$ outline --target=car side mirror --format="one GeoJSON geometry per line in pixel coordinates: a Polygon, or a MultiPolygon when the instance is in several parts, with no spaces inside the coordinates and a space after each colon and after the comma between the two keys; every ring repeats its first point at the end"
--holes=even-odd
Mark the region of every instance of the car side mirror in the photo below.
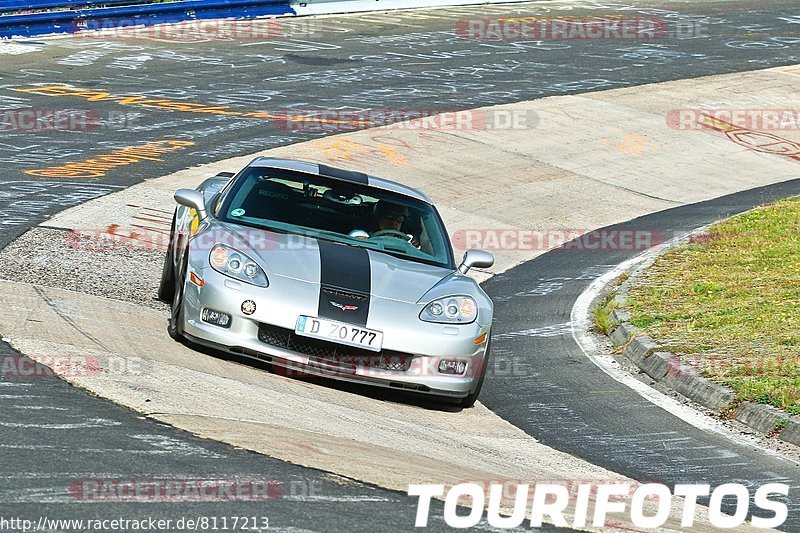
{"type": "Polygon", "coordinates": [[[466,251],[463,257],[463,259],[457,270],[462,274],[466,274],[471,268],[490,268],[494,263],[494,256],[490,253],[483,250],[478,250],[472,249],[466,251]]]}
{"type": "Polygon", "coordinates": [[[179,204],[194,209],[197,213],[201,221],[207,217],[204,197],[202,193],[196,190],[190,189],[180,189],[174,193],[174,200],[179,204]]]}

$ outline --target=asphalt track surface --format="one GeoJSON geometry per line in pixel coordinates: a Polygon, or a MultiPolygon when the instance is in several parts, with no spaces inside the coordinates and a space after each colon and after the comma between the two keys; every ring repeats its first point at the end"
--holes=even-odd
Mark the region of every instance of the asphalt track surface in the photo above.
{"type": "MultiPolygon", "coordinates": [[[[119,96],[138,95],[252,111],[280,111],[336,108],[443,111],[796,63],[800,60],[795,1],[755,2],[669,4],[664,11],[602,7],[571,10],[570,16],[596,16],[621,11],[627,16],[661,16],[674,21],[680,13],[701,24],[708,37],[651,42],[585,41],[495,43],[467,41],[452,35],[456,20],[471,17],[554,15],[558,4],[468,8],[427,13],[326,18],[311,27],[301,20],[285,24],[295,35],[251,42],[72,38],[26,43],[31,52],[4,56],[0,65],[0,108],[93,110],[106,124],[90,131],[3,131],[0,141],[0,247],[51,214],[105,193],[193,165],[336,133],[294,131],[268,120],[120,105],[116,102],[39,95],[17,90],[36,85],[69,85],[119,96]],[[46,179],[25,172],[164,140],[191,140],[195,145],[171,153],[161,161],[130,164],[90,179],[46,179]]],[[[330,478],[322,473],[199,439],[160,425],[52,379],[32,379],[23,383],[0,381],[2,442],[0,496],[4,515],[69,517],[226,516],[266,512],[272,525],[317,530],[406,530],[412,526],[416,503],[402,494],[330,478]],[[279,480],[284,488],[282,498],[258,503],[179,504],[81,503],[64,489],[77,480],[100,478],[215,478],[243,477],[279,480]],[[303,488],[314,485],[322,498],[303,497],[303,488]]],[[[592,367],[566,332],[573,301],[594,276],[627,257],[624,253],[553,252],[489,281],[487,289],[497,302],[496,334],[513,333],[541,327],[544,334],[503,337],[494,342],[496,361],[512,352],[525,357],[533,370],[525,377],[490,374],[482,400],[496,412],[543,442],[640,480],[755,483],[782,478],[797,486],[797,467],[754,450],[744,450],[696,430],[658,410],[592,367]],[[522,295],[533,277],[550,284],[544,295],[522,295]],[[554,291],[554,277],[568,278],[554,291]]],[[[651,215],[630,224],[672,235],[775,197],[800,192],[795,183],[651,215]]],[[[800,528],[795,501],[787,530],[800,528]]],[[[431,514],[441,516],[440,505],[431,514]]]]}

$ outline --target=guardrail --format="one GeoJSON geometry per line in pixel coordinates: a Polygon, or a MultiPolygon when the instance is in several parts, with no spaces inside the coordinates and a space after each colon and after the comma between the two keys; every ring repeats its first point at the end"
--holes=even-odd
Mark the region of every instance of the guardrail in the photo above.
{"type": "Polygon", "coordinates": [[[156,3],[152,0],[29,0],[24,2],[17,0],[0,1],[0,38],[76,32],[82,30],[115,27],[123,24],[129,26],[138,25],[147,26],[157,24],[199,19],[228,18],[247,18],[296,14],[288,0],[186,0],[156,3]]]}

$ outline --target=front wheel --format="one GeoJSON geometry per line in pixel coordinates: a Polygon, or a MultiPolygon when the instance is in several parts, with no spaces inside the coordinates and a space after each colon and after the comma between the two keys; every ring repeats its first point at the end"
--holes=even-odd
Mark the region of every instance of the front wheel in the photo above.
{"type": "Polygon", "coordinates": [[[175,287],[174,256],[176,214],[174,214],[171,229],[169,242],[162,271],[158,293],[159,299],[165,302],[169,302],[174,299],[175,287]]]}
{"type": "Polygon", "coordinates": [[[184,293],[185,289],[186,273],[188,269],[188,249],[184,254],[184,258],[180,265],[178,272],[176,272],[173,296],[171,308],[171,313],[168,326],[168,334],[175,340],[181,342],[185,341],[183,328],[184,310],[184,293]]]}
{"type": "Polygon", "coordinates": [[[491,341],[491,337],[487,342],[487,346],[482,363],[481,374],[475,387],[469,395],[462,399],[460,405],[465,408],[469,408],[473,407],[481,391],[485,376],[487,372],[491,341]]]}

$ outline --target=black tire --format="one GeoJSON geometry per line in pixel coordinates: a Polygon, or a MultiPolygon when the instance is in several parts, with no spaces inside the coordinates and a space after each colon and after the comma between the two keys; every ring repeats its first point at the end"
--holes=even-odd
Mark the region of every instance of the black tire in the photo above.
{"type": "Polygon", "coordinates": [[[183,305],[186,276],[188,268],[188,250],[186,250],[178,272],[174,276],[176,281],[173,287],[173,298],[171,308],[171,313],[167,330],[170,337],[179,342],[186,342],[183,332],[184,305],[183,305]]]}
{"type": "Polygon", "coordinates": [[[491,344],[491,339],[489,338],[486,351],[484,357],[480,376],[476,386],[470,394],[461,400],[460,405],[464,408],[469,408],[473,407],[481,391],[488,368],[488,364],[491,344]]]}
{"type": "Polygon", "coordinates": [[[170,238],[167,251],[165,257],[158,292],[158,298],[165,302],[172,302],[174,297],[175,289],[174,256],[176,213],[174,214],[171,227],[170,238]]]}

